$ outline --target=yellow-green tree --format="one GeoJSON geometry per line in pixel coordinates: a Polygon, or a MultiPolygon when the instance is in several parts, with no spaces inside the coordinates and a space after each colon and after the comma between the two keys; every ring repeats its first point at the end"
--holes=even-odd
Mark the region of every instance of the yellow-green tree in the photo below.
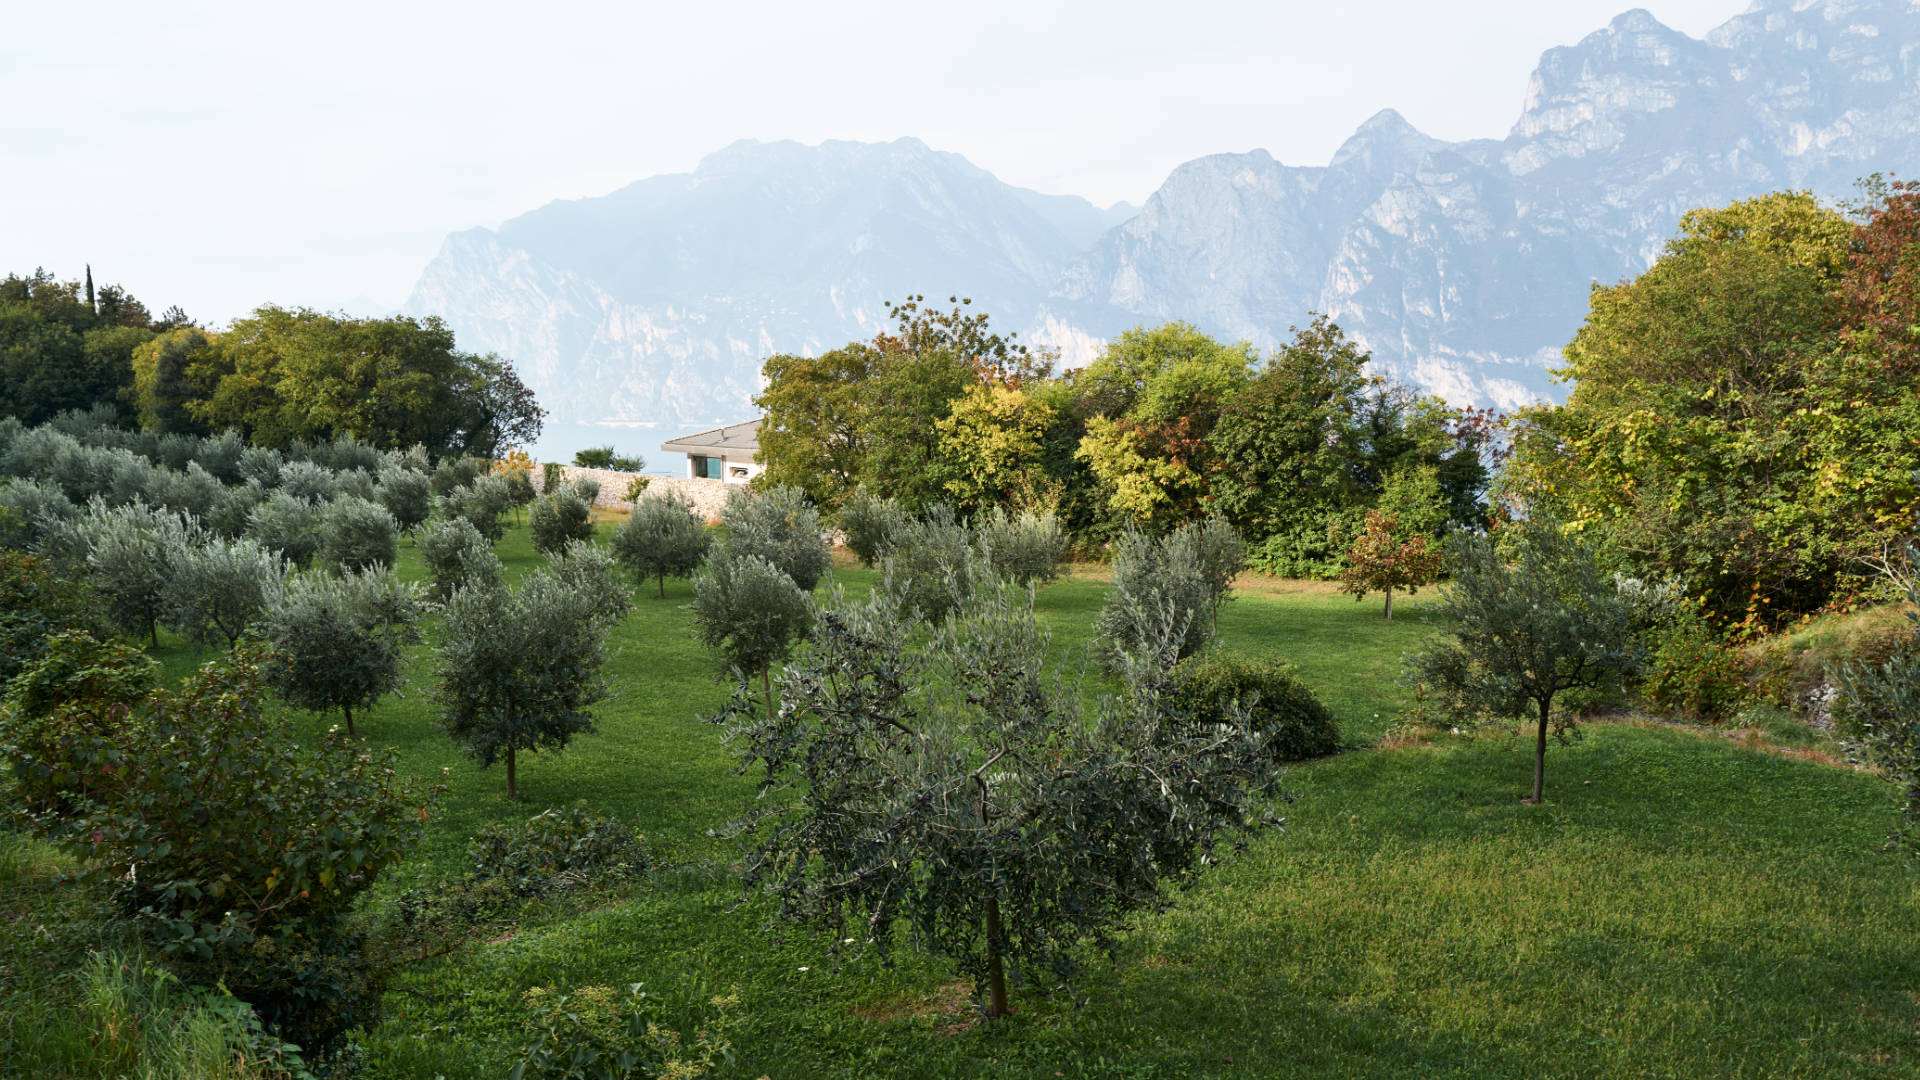
{"type": "Polygon", "coordinates": [[[938,467],[943,487],[964,514],[1012,502],[1032,501],[1043,485],[1040,467],[1041,439],[1053,418],[1052,410],[1020,390],[1003,385],[976,385],[954,403],[948,416],[935,424],[938,435],[938,467]]]}

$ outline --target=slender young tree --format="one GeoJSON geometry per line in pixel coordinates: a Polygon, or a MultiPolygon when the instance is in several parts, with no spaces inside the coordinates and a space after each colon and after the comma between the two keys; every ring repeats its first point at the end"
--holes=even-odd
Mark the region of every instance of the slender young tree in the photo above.
{"type": "Polygon", "coordinates": [[[806,596],[788,575],[757,555],[739,556],[717,547],[708,559],[704,572],[694,580],[695,600],[692,609],[695,632],[718,659],[723,672],[734,674],[744,684],[757,675],[763,689],[768,717],[774,716],[774,701],[770,678],[771,666],[787,656],[812,619],[806,596]]]}
{"type": "Polygon", "coordinates": [[[1396,516],[1374,510],[1369,512],[1362,532],[1347,553],[1348,568],[1340,575],[1341,589],[1360,600],[1373,591],[1384,592],[1383,618],[1391,620],[1393,611],[1393,594],[1396,589],[1412,594],[1436,579],[1444,565],[1444,555],[1430,544],[1429,537],[1423,534],[1409,534],[1396,516]]]}
{"type": "Polygon", "coordinates": [[[294,575],[270,591],[260,621],[260,634],[271,650],[264,669],[269,683],[287,703],[316,711],[341,710],[348,735],[356,735],[354,710],[366,711],[382,696],[398,691],[404,683],[406,646],[420,642],[418,624],[423,602],[419,585],[400,582],[389,569],[379,568],[341,575],[294,575]]]}
{"type": "Polygon", "coordinates": [[[689,577],[699,568],[711,544],[711,538],[686,501],[673,495],[659,493],[638,499],[628,518],[614,536],[613,549],[620,562],[642,582],[649,577],[656,579],[659,597],[665,599],[664,581],[667,576],[689,577]]]}

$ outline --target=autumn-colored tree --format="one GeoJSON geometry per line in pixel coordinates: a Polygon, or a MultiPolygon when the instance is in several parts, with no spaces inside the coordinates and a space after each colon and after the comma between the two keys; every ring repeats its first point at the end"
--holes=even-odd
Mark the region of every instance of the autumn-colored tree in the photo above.
{"type": "Polygon", "coordinates": [[[1340,577],[1342,591],[1353,594],[1357,602],[1373,591],[1382,591],[1385,597],[1383,617],[1391,620],[1393,596],[1396,589],[1412,594],[1436,579],[1444,565],[1444,557],[1428,535],[1403,527],[1397,516],[1374,509],[1368,513],[1363,530],[1347,553],[1348,568],[1340,577]]]}

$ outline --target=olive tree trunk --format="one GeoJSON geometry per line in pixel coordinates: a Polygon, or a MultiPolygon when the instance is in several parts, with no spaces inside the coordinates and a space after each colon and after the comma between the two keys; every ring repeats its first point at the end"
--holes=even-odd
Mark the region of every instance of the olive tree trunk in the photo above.
{"type": "Polygon", "coordinates": [[[507,797],[509,801],[518,802],[516,767],[516,748],[513,742],[508,741],[506,750],[507,797]]]}
{"type": "Polygon", "coordinates": [[[1004,934],[997,897],[987,899],[986,912],[987,960],[987,998],[985,1014],[988,1019],[997,1019],[1009,1013],[1004,965],[1001,949],[1004,934]]]}
{"type": "Polygon", "coordinates": [[[1543,802],[1544,768],[1550,712],[1551,698],[1539,701],[1539,714],[1536,737],[1533,787],[1531,796],[1524,801],[1530,804],[1539,804],[1543,802]]]}

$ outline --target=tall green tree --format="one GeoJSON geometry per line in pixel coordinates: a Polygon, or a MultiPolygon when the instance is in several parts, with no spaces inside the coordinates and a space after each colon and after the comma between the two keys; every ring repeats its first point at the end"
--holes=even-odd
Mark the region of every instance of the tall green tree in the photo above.
{"type": "Polygon", "coordinates": [[[870,344],[856,342],[813,358],[777,353],[763,364],[764,388],[754,402],[766,416],[758,432],[759,459],[765,466],[767,483],[798,487],[818,506],[837,509],[864,479],[868,469],[869,384],[879,370],[883,354],[870,344]]]}

